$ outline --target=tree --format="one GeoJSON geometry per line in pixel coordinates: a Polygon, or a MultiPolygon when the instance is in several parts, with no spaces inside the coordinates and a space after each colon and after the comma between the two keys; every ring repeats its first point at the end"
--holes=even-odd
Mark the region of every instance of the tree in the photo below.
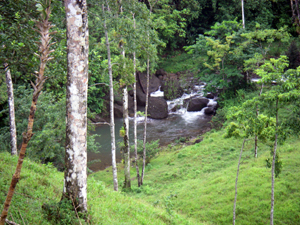
{"type": "MultiPolygon", "coordinates": [[[[271,202],[270,224],[273,224],[274,210],[274,200],[275,178],[279,175],[281,168],[281,164],[277,152],[278,142],[282,142],[288,135],[300,131],[292,131],[291,128],[285,125],[290,118],[287,119],[279,117],[279,110],[281,110],[285,107],[287,102],[294,103],[298,101],[300,94],[298,90],[299,84],[299,75],[300,69],[284,71],[288,65],[288,61],[286,56],[282,56],[278,59],[272,58],[259,67],[255,72],[262,78],[259,82],[269,86],[270,90],[252,99],[245,101],[241,106],[233,108],[230,118],[236,120],[236,122],[231,122],[227,128],[227,136],[240,136],[246,138],[255,136],[264,141],[273,141],[272,160],[272,168],[271,173],[272,179],[271,202]],[[256,113],[258,108],[260,112],[259,114],[256,113]],[[275,81],[276,85],[271,84],[275,81]]],[[[234,223],[235,221],[235,207],[236,203],[234,203],[234,223]]]]}
{"type": "Polygon", "coordinates": [[[23,133],[23,139],[19,155],[18,164],[17,162],[16,170],[13,176],[7,196],[5,201],[3,210],[1,215],[0,224],[4,225],[8,212],[15,188],[19,180],[23,162],[25,155],[27,146],[29,142],[33,135],[32,128],[33,130],[34,116],[36,111],[37,103],[38,99],[40,95],[45,81],[48,78],[44,76],[45,68],[48,61],[52,59],[49,55],[55,50],[50,50],[50,48],[53,43],[51,43],[51,34],[54,33],[49,31],[53,27],[49,21],[51,11],[50,7],[51,3],[51,0],[47,1],[47,0],[43,3],[45,4],[40,4],[40,8],[38,8],[41,14],[41,19],[36,24],[39,34],[40,32],[41,38],[39,48],[40,55],[36,54],[40,59],[40,65],[39,70],[36,74],[36,79],[35,83],[31,82],[34,90],[29,114],[28,121],[27,131],[23,133]]]}
{"type": "Polygon", "coordinates": [[[244,0],[241,0],[242,16],[242,25],[245,30],[245,22],[244,9],[244,0]]]}
{"type": "Polygon", "coordinates": [[[234,91],[240,84],[242,80],[241,70],[240,72],[238,68],[241,66],[242,62],[241,56],[243,52],[239,46],[241,41],[240,34],[242,30],[241,24],[235,20],[233,21],[224,21],[221,23],[217,23],[211,27],[211,30],[205,33],[208,36],[200,36],[196,44],[185,49],[192,53],[196,53],[197,50],[202,52],[206,51],[208,58],[203,64],[204,68],[202,70],[200,74],[202,80],[207,82],[206,91],[217,92],[221,90],[222,93],[234,91]]]}
{"type": "Polygon", "coordinates": [[[88,35],[88,22],[86,1],[65,0],[65,4],[67,27],[67,44],[68,48],[67,59],[68,64],[67,87],[67,103],[66,112],[67,116],[66,135],[65,171],[64,178],[63,198],[70,199],[73,203],[76,210],[83,212],[87,212],[87,100],[88,78],[88,35]]]}
{"type": "Polygon", "coordinates": [[[258,136],[263,140],[269,139],[274,133],[275,122],[274,119],[264,115],[259,115],[255,114],[259,99],[257,97],[246,101],[239,107],[234,107],[230,110],[233,112],[228,113],[228,120],[234,120],[234,122],[230,122],[226,129],[226,138],[235,137],[242,137],[243,141],[241,149],[238,163],[237,168],[237,172],[235,184],[235,195],[233,207],[233,225],[235,224],[236,218],[236,206],[238,190],[237,188],[238,184],[238,180],[241,161],[242,155],[244,148],[245,142],[253,138],[253,136],[258,137],[258,136]]]}
{"type": "Polygon", "coordinates": [[[278,176],[278,172],[276,172],[276,159],[278,159],[277,153],[277,149],[278,141],[282,141],[286,138],[289,133],[290,128],[283,126],[284,121],[280,121],[279,114],[279,110],[284,107],[287,102],[294,102],[299,99],[300,94],[298,90],[297,90],[299,86],[298,71],[293,70],[289,70],[285,71],[288,66],[288,60],[286,56],[281,56],[278,59],[272,58],[255,71],[261,78],[260,82],[266,84],[271,85],[275,81],[277,85],[272,86],[271,90],[265,93],[260,96],[261,100],[270,104],[270,106],[267,111],[276,118],[275,129],[273,150],[272,169],[272,178],[271,201],[270,224],[273,225],[274,221],[275,185],[275,177],[278,176]]]}
{"type": "MultiPolygon", "coordinates": [[[[131,186],[130,173],[130,152],[129,133],[129,124],[128,105],[128,90],[127,83],[126,83],[122,85],[123,87],[123,119],[124,135],[123,140],[124,138],[124,146],[123,150],[124,156],[124,173],[125,179],[123,188],[124,187],[125,189],[129,188],[130,190],[131,186]]],[[[121,49],[121,54],[123,58],[124,62],[123,64],[124,72],[126,71],[125,56],[124,41],[122,37],[119,45],[121,49]]],[[[126,73],[121,75],[126,76],[126,73]]],[[[122,11],[121,9],[121,13],[122,15],[122,11]]]]}
{"type": "Polygon", "coordinates": [[[10,70],[7,63],[4,64],[4,65],[6,73],[6,79],[7,91],[9,108],[10,128],[11,142],[10,140],[11,148],[11,155],[17,155],[17,142],[16,131],[15,116],[14,97],[13,88],[10,70]]]}
{"type": "MultiPolygon", "coordinates": [[[[137,175],[138,187],[140,187],[140,176],[138,164],[138,155],[137,150],[138,146],[137,137],[137,93],[136,84],[137,80],[136,75],[136,51],[134,47],[133,56],[133,64],[134,70],[133,72],[135,81],[133,85],[134,99],[134,149],[135,161],[136,171],[137,175]]],[[[133,20],[133,24],[134,32],[136,32],[136,24],[135,15],[136,14],[132,13],[133,20]]],[[[134,41],[134,43],[133,42],[135,48],[136,46],[134,41]]],[[[135,7],[135,4],[134,5],[135,7]]]]}
{"type": "Polygon", "coordinates": [[[296,26],[296,31],[299,35],[300,31],[300,19],[299,4],[299,0],[290,0],[292,15],[293,24],[296,26]]]}
{"type": "MultiPolygon", "coordinates": [[[[115,138],[115,134],[114,113],[114,99],[113,78],[112,65],[111,58],[110,43],[109,41],[108,32],[106,24],[104,5],[102,3],[102,11],[104,16],[104,20],[103,24],[104,28],[106,43],[108,62],[109,81],[110,97],[110,121],[111,141],[112,162],[113,181],[114,183],[114,191],[118,191],[117,167],[116,164],[116,153],[115,138]]],[[[109,10],[109,5],[107,5],[107,10],[109,10]]]]}
{"type": "MultiPolygon", "coordinates": [[[[125,82],[124,83],[119,85],[122,86],[123,90],[123,119],[124,137],[123,135],[124,143],[123,151],[124,159],[124,174],[125,178],[123,188],[128,189],[132,188],[131,187],[130,172],[130,153],[129,132],[129,125],[128,104],[128,86],[131,83],[125,82]]],[[[123,67],[124,71],[122,75],[123,79],[121,78],[120,82],[123,80],[127,80],[126,78],[127,74],[125,58],[125,47],[124,49],[125,42],[122,32],[120,32],[120,39],[119,46],[121,50],[121,55],[123,62],[123,67]]],[[[120,18],[123,23],[123,19],[127,20],[125,16],[125,18],[123,18],[123,8],[122,1],[120,1],[120,7],[119,5],[120,11],[119,19],[120,18]]]]}
{"type": "Polygon", "coordinates": [[[257,22],[256,25],[255,30],[247,32],[241,34],[241,37],[246,38],[246,41],[241,44],[245,47],[251,47],[254,51],[256,53],[262,54],[261,55],[262,60],[266,59],[267,55],[268,51],[269,53],[270,48],[275,41],[279,41],[283,43],[287,43],[289,40],[291,35],[287,32],[287,27],[282,27],[279,29],[261,29],[261,25],[257,22]]]}
{"type": "Polygon", "coordinates": [[[147,80],[146,97],[145,116],[144,123],[144,127],[143,144],[143,160],[142,173],[141,175],[139,184],[142,185],[143,183],[145,173],[146,159],[146,150],[147,132],[147,117],[148,109],[149,89],[149,85],[150,61],[149,57],[148,55],[147,62],[147,80]]]}
{"type": "Polygon", "coordinates": [[[130,153],[129,134],[129,124],[128,105],[128,90],[126,85],[124,89],[123,87],[123,120],[124,132],[124,138],[123,136],[124,142],[124,149],[123,147],[124,155],[124,173],[125,177],[124,186],[122,186],[126,189],[131,188],[130,171],[130,153]]]}
{"type": "Polygon", "coordinates": [[[158,31],[160,39],[164,42],[168,49],[174,49],[182,47],[186,43],[186,39],[189,39],[190,42],[192,42],[191,38],[195,32],[194,29],[191,29],[191,25],[195,19],[197,19],[201,13],[201,10],[203,6],[199,1],[195,0],[180,1],[170,0],[144,0],[151,12],[150,17],[153,22],[154,28],[158,31]]]}
{"type": "MultiPolygon", "coordinates": [[[[150,32],[151,31],[147,30],[147,39],[148,43],[147,56],[147,73],[146,92],[145,113],[144,127],[143,144],[143,160],[142,173],[141,175],[139,184],[142,185],[143,183],[145,173],[146,157],[146,148],[147,130],[147,118],[149,98],[149,86],[150,68],[150,32]]],[[[148,0],[148,3],[150,7],[149,15],[151,19],[151,15],[153,7],[157,2],[157,0],[153,5],[150,0],[148,0]]],[[[148,29],[150,29],[149,27],[148,29]]]]}
{"type": "MultiPolygon", "coordinates": [[[[256,30],[248,32],[241,34],[241,36],[246,38],[246,41],[242,44],[250,48],[254,48],[256,52],[254,56],[244,61],[244,69],[247,73],[252,71],[258,68],[261,63],[264,63],[265,60],[272,44],[274,44],[275,40],[279,41],[283,43],[288,42],[290,38],[290,34],[286,30],[286,28],[274,29],[260,29],[260,25],[256,23],[256,30]]],[[[254,153],[254,157],[257,157],[258,143],[258,138],[259,137],[255,136],[255,141],[254,146],[255,150],[254,153]]],[[[261,83],[261,87],[260,90],[259,95],[260,97],[263,91],[264,83],[261,83]]],[[[258,106],[256,110],[256,115],[259,116],[259,111],[258,106]]],[[[247,78],[248,81],[248,75],[247,78]]]]}

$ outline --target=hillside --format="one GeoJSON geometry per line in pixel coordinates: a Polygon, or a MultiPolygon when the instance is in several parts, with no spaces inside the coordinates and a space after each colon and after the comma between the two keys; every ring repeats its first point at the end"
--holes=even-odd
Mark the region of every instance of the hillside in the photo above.
{"type": "MultiPolygon", "coordinates": [[[[80,224],[78,221],[74,212],[73,212],[63,204],[58,208],[56,203],[61,199],[63,184],[63,173],[58,171],[52,166],[35,163],[25,159],[24,162],[20,180],[17,186],[10,209],[8,219],[19,224],[80,224]],[[49,205],[45,207],[48,211],[48,216],[43,212],[42,207],[45,203],[49,205]],[[47,220],[52,217],[52,223],[47,220]]],[[[87,223],[81,220],[81,224],[155,224],[196,224],[195,220],[191,219],[187,219],[184,215],[177,215],[171,216],[163,209],[157,208],[142,199],[135,199],[121,192],[116,193],[110,188],[106,188],[103,182],[95,179],[91,176],[88,180],[88,184],[89,218],[87,223]]],[[[12,157],[7,153],[0,153],[0,199],[1,205],[5,200],[6,194],[8,190],[11,178],[14,172],[17,161],[17,157],[12,157]]]]}
{"type": "MultiPolygon", "coordinates": [[[[236,139],[226,139],[222,137],[224,131],[212,131],[204,135],[204,140],[200,143],[184,147],[180,145],[168,146],[155,157],[147,167],[144,185],[139,189],[134,179],[135,175],[135,168],[131,170],[133,180],[132,185],[132,192],[113,192],[111,169],[102,171],[89,175],[88,186],[89,216],[90,220],[89,224],[231,224],[237,162],[242,140],[236,139]]],[[[41,206],[45,203],[49,204],[60,201],[63,184],[63,173],[57,172],[55,168],[25,160],[24,165],[9,214],[9,219],[21,224],[50,224],[43,215],[41,206]]],[[[237,216],[237,224],[267,224],[269,220],[271,184],[271,171],[266,166],[265,160],[270,155],[268,146],[259,144],[259,159],[253,159],[253,143],[247,142],[240,170],[238,189],[237,216]]],[[[300,139],[291,139],[278,148],[283,165],[283,169],[275,184],[275,224],[298,224],[300,216],[300,180],[299,164],[300,158],[299,149],[300,139]]],[[[0,202],[4,202],[12,174],[17,160],[6,153],[1,153],[0,162],[0,202]]],[[[63,219],[65,225],[72,215],[69,210],[66,215],[61,214],[63,219]]],[[[122,165],[119,165],[119,184],[122,185],[123,177],[122,165]]]]}
{"type": "MultiPolygon", "coordinates": [[[[157,207],[165,208],[171,214],[176,212],[197,220],[197,224],[205,223],[210,224],[232,224],[232,215],[237,164],[242,141],[238,139],[226,139],[222,137],[224,131],[213,131],[206,135],[201,143],[185,147],[175,146],[164,149],[147,167],[144,186],[140,188],[135,187],[137,182],[133,182],[133,191],[126,194],[135,199],[143,199],[157,207]]],[[[258,159],[253,158],[253,143],[249,142],[246,145],[241,167],[238,188],[237,215],[236,224],[269,224],[271,185],[271,169],[266,168],[266,158],[270,157],[269,146],[259,144],[259,155],[258,159]]],[[[300,215],[300,207],[299,203],[300,193],[300,174],[298,167],[300,157],[299,152],[299,139],[291,139],[279,148],[280,157],[283,163],[283,170],[275,184],[275,224],[298,224],[300,215]]],[[[104,180],[108,187],[112,189],[111,175],[110,171],[101,171],[92,175],[97,180],[104,180]]],[[[123,175],[119,168],[119,178],[123,180],[123,175]]],[[[135,169],[132,167],[132,176],[135,177],[135,169]]]]}

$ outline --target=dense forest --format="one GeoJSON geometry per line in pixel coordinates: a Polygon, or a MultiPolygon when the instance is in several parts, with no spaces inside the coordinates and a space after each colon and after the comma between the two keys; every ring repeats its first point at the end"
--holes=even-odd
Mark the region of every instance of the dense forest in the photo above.
{"type": "MultiPolygon", "coordinates": [[[[5,0],[0,2],[0,36],[1,42],[0,71],[0,202],[3,206],[0,224],[225,224],[298,224],[300,215],[299,199],[300,195],[298,172],[300,111],[300,48],[299,44],[300,24],[299,1],[237,0],[226,1],[222,0],[148,0],[142,1],[80,0],[45,0],[25,1],[5,0]],[[165,119],[173,109],[168,108],[167,101],[172,100],[191,90],[191,86],[200,83],[205,86],[204,94],[219,102],[210,108],[206,100],[206,113],[211,120],[209,131],[195,134],[191,137],[180,137],[171,144],[163,146],[147,140],[147,119],[165,119]],[[87,152],[97,152],[100,144],[94,131],[97,126],[109,126],[111,139],[111,167],[98,172],[88,169],[87,152]],[[137,140],[137,117],[143,118],[143,139],[137,140]],[[134,121],[134,145],[129,139],[129,119],[134,121]],[[153,98],[150,93],[160,90],[160,84],[164,92],[164,98],[153,98]],[[123,127],[119,130],[115,129],[115,118],[123,118],[123,127]],[[122,162],[116,162],[117,147],[122,150],[122,162]],[[115,135],[121,135],[123,143],[116,143],[115,135]]],[[[192,98],[186,104],[191,107],[192,98]]]]}

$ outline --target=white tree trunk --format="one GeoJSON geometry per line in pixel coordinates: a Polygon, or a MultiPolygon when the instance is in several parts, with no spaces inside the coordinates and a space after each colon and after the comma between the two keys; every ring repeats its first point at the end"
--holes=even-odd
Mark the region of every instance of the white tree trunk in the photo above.
{"type": "Polygon", "coordinates": [[[244,147],[244,145],[246,141],[245,137],[244,139],[241,150],[240,154],[239,159],[237,170],[236,180],[235,185],[235,197],[234,201],[233,214],[233,225],[235,225],[236,215],[236,210],[237,194],[237,186],[238,182],[239,170],[241,159],[244,147]]]}
{"type": "Polygon", "coordinates": [[[245,23],[244,10],[244,0],[241,0],[242,14],[242,25],[245,30],[245,23]]]}
{"type": "MultiPolygon", "coordinates": [[[[138,164],[137,144],[137,99],[136,84],[137,80],[136,75],[136,53],[134,50],[133,54],[133,58],[134,74],[134,81],[135,81],[133,85],[134,99],[134,145],[135,163],[137,175],[138,186],[140,187],[140,176],[138,164]]],[[[135,30],[136,28],[135,15],[133,13],[133,24],[135,30]]]]}
{"type": "MultiPolygon", "coordinates": [[[[130,173],[130,153],[129,134],[129,125],[128,106],[128,91],[127,84],[125,84],[125,86],[123,89],[123,124],[125,133],[124,136],[124,173],[125,179],[124,184],[124,188],[131,188],[130,173]]],[[[125,50],[123,44],[120,46],[122,50],[122,56],[125,60],[125,50]]],[[[124,63],[124,69],[126,65],[124,63]]],[[[125,74],[124,74],[125,76],[127,75],[125,74]]]]}
{"type": "MultiPolygon", "coordinates": [[[[106,24],[106,20],[104,20],[104,29],[105,33],[106,43],[108,58],[108,63],[109,79],[110,85],[109,83],[110,95],[110,125],[111,139],[111,143],[112,163],[112,170],[113,176],[114,190],[118,192],[118,184],[117,173],[116,156],[115,137],[115,132],[114,113],[114,99],[113,80],[112,68],[111,57],[110,46],[107,29],[106,24]]],[[[104,5],[102,5],[102,9],[104,15],[105,14],[104,5]]]]}
{"type": "Polygon", "coordinates": [[[6,73],[6,80],[7,90],[8,100],[9,110],[10,128],[10,132],[11,142],[10,140],[11,146],[11,155],[17,155],[17,140],[16,129],[15,118],[14,99],[13,87],[10,70],[7,63],[4,63],[4,65],[6,73]]]}
{"type": "Polygon", "coordinates": [[[278,129],[278,99],[277,97],[276,104],[276,128],[275,135],[274,148],[273,152],[272,169],[272,180],[271,197],[271,204],[270,221],[270,225],[273,225],[274,209],[274,199],[275,193],[274,195],[275,177],[275,167],[276,153],[277,147],[278,129]]]}
{"type": "Polygon", "coordinates": [[[68,64],[67,85],[67,105],[66,144],[65,165],[64,188],[64,197],[71,199],[78,211],[87,212],[87,101],[88,79],[88,21],[86,0],[79,1],[73,0],[66,0],[65,4],[67,27],[67,60],[68,64]]]}
{"type": "Polygon", "coordinates": [[[128,107],[128,94],[127,85],[123,90],[123,123],[125,132],[124,139],[124,164],[125,162],[124,169],[124,173],[125,177],[124,188],[129,188],[131,187],[130,174],[130,154],[129,135],[129,126],[128,107]]]}
{"type": "Polygon", "coordinates": [[[136,76],[136,55],[134,51],[133,55],[134,73],[134,78],[135,81],[133,85],[134,97],[134,145],[135,163],[137,175],[138,186],[140,186],[140,176],[138,164],[137,144],[137,104],[136,81],[137,81],[136,76]]]}
{"type": "Polygon", "coordinates": [[[143,182],[145,173],[146,157],[146,147],[147,125],[147,119],[149,95],[149,85],[150,67],[150,61],[149,56],[148,54],[147,63],[147,84],[146,93],[145,114],[144,127],[144,131],[143,148],[143,163],[141,179],[140,185],[141,184],[142,186],[143,182]]]}
{"type": "Polygon", "coordinates": [[[137,149],[138,145],[137,140],[137,100],[136,83],[137,79],[136,78],[136,60],[135,51],[133,54],[134,72],[135,82],[133,86],[134,96],[134,145],[135,163],[137,176],[138,186],[140,186],[140,176],[138,162],[138,158],[137,149]]]}

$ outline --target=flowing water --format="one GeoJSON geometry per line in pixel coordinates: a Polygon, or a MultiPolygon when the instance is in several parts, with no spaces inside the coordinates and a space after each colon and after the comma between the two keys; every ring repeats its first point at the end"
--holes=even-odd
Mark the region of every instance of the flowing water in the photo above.
{"type": "MultiPolygon", "coordinates": [[[[195,137],[204,132],[210,127],[209,122],[212,116],[206,116],[204,113],[204,109],[197,112],[187,112],[183,100],[198,95],[202,96],[204,86],[195,86],[195,91],[190,94],[185,94],[181,97],[172,101],[168,101],[169,115],[166,119],[158,120],[148,118],[147,123],[147,141],[150,141],[159,139],[160,145],[167,145],[174,142],[177,139],[181,137],[195,137]],[[175,105],[177,109],[175,112],[171,112],[171,110],[175,105]]],[[[107,125],[101,125],[96,128],[95,133],[102,135],[95,140],[101,144],[101,148],[99,149],[100,153],[88,153],[89,168],[93,171],[102,170],[111,165],[111,146],[110,127],[107,125]],[[90,162],[93,160],[101,160],[101,162],[90,162]]],[[[115,119],[116,143],[123,141],[123,138],[119,136],[119,131],[123,124],[122,119],[115,119]]],[[[138,128],[137,126],[138,139],[143,140],[144,124],[144,118],[140,117],[138,120],[138,128]]],[[[130,120],[130,140],[133,145],[133,117],[130,120]]],[[[120,149],[117,145],[117,151],[116,155],[117,163],[121,161],[120,149]]],[[[161,97],[164,93],[159,90],[156,92],[151,94],[151,96],[161,97]]],[[[217,104],[213,99],[207,105],[212,105],[217,104]]]]}

